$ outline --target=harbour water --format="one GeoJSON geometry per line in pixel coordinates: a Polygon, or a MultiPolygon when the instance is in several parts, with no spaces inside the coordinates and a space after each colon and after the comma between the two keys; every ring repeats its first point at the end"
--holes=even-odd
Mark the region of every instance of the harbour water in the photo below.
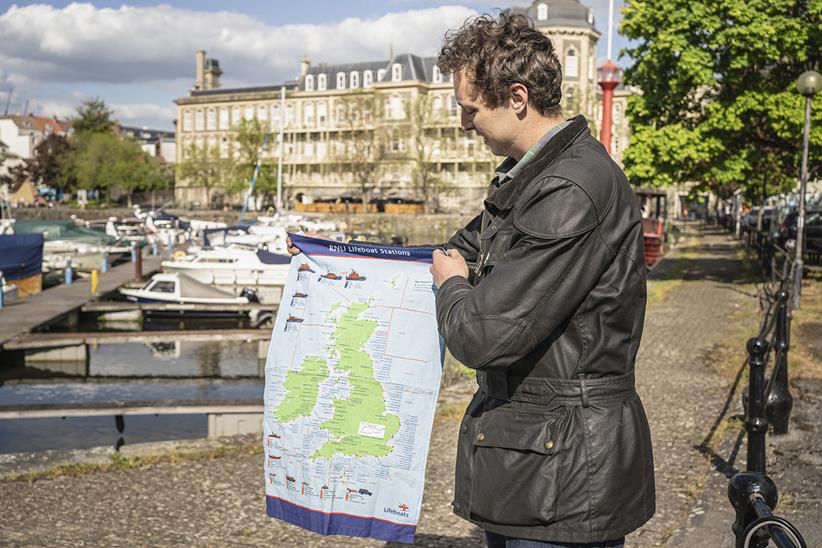
{"type": "MultiPolygon", "coordinates": [[[[66,362],[30,363],[23,367],[0,369],[0,408],[39,404],[76,404],[102,402],[153,402],[262,400],[264,363],[259,357],[259,343],[255,341],[231,340],[202,342],[172,341],[146,343],[104,344],[89,348],[88,362],[66,362]]],[[[153,415],[124,417],[122,432],[118,431],[115,417],[79,417],[0,420],[0,453],[84,448],[128,443],[205,437],[207,433],[207,416],[196,415],[153,415]]],[[[187,320],[184,329],[244,328],[240,322],[187,320]]],[[[179,321],[148,322],[142,326],[145,330],[180,329],[179,321]]],[[[111,329],[112,325],[94,321],[82,323],[80,330],[111,329]]]]}

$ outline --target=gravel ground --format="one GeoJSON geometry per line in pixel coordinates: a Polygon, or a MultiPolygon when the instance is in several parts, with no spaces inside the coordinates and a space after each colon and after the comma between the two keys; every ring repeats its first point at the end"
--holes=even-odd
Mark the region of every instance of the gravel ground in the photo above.
{"type": "MultiPolygon", "coordinates": [[[[725,494],[727,481],[694,446],[702,441],[721,408],[732,379],[714,367],[718,349],[738,337],[740,314],[757,314],[757,303],[738,259],[738,245],[722,232],[687,233],[685,243],[652,273],[652,284],[665,280],[677,280],[648,311],[644,337],[637,365],[638,387],[651,423],[656,463],[657,515],[626,541],[629,547],[719,545],[732,520],[725,494]],[[693,538],[695,530],[714,536],[693,538]]],[[[265,516],[261,454],[242,454],[197,461],[168,462],[141,468],[105,470],[34,481],[0,481],[0,546],[282,546],[320,547],[341,546],[388,546],[384,542],[338,537],[323,538],[265,516]]],[[[451,514],[452,482],[459,414],[452,411],[465,405],[474,383],[462,381],[442,391],[430,447],[425,494],[416,545],[434,547],[471,547],[483,545],[481,531],[451,514]]],[[[819,527],[820,501],[811,489],[822,484],[819,382],[801,383],[791,436],[771,439],[772,474],[784,494],[785,515],[802,527],[819,527]],[[810,451],[808,435],[816,436],[810,451]]],[[[104,450],[65,454],[7,457],[0,459],[0,471],[47,468],[63,460],[105,460],[104,450]]],[[[717,453],[729,455],[736,432],[725,432],[718,437],[717,453]]],[[[169,444],[147,444],[143,447],[126,447],[131,454],[163,451],[169,444]]],[[[214,447],[214,442],[194,442],[186,446],[214,447]]],[[[242,443],[248,439],[221,442],[242,443]]]]}

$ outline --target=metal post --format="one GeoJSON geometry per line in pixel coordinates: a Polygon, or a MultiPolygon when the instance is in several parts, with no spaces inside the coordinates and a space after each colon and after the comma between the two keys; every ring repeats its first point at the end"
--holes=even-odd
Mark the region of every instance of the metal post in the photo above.
{"type": "Polygon", "coordinates": [[[750,338],[747,344],[747,349],[749,356],[749,391],[746,422],[746,427],[748,435],[747,460],[747,470],[751,472],[758,472],[764,474],[766,470],[765,453],[765,437],[767,430],[767,419],[765,418],[764,383],[765,355],[768,349],[767,342],[759,337],[750,338]]]}
{"type": "Polygon", "coordinates": [[[811,95],[806,96],[802,157],[800,177],[800,185],[799,208],[797,223],[797,231],[795,255],[794,282],[794,308],[799,310],[801,298],[801,286],[803,274],[804,227],[806,203],[805,199],[808,173],[808,158],[809,140],[811,117],[811,95]]]}
{"type": "Polygon", "coordinates": [[[93,269],[91,273],[91,278],[90,291],[91,295],[97,295],[99,279],[98,278],[98,273],[97,269],[93,269]]]}
{"type": "Polygon", "coordinates": [[[770,383],[765,412],[768,422],[773,425],[773,434],[782,435],[788,433],[790,416],[792,408],[792,396],[789,389],[788,372],[788,352],[790,344],[790,324],[788,304],[790,297],[787,291],[781,291],[777,294],[778,306],[776,319],[775,358],[774,371],[770,383]]]}
{"type": "Polygon", "coordinates": [[[73,270],[71,264],[71,259],[70,256],[67,260],[66,267],[64,271],[64,281],[65,285],[71,285],[73,282],[73,270]]]}
{"type": "Polygon", "coordinates": [[[283,204],[282,199],[282,178],[283,168],[284,148],[285,142],[284,135],[286,108],[286,93],[285,86],[281,86],[280,111],[280,123],[278,139],[279,143],[277,175],[276,200],[276,207],[279,213],[282,209],[283,204]]]}
{"type": "Polygon", "coordinates": [[[5,280],[4,275],[2,271],[0,271],[0,309],[2,309],[4,305],[4,294],[5,280]]]}
{"type": "Polygon", "coordinates": [[[103,251],[102,255],[101,268],[101,273],[107,273],[108,271],[108,253],[107,251],[103,251]]]}
{"type": "MultiPolygon", "coordinates": [[[[736,548],[743,548],[744,542],[742,535],[746,528],[758,517],[754,507],[754,501],[763,500],[770,509],[774,509],[778,501],[778,491],[773,481],[764,474],[749,472],[741,472],[736,474],[731,478],[728,489],[728,497],[736,512],[736,519],[732,527],[736,540],[736,548]]],[[[760,530],[754,537],[749,545],[750,548],[766,548],[769,542],[767,533],[760,530]]]]}

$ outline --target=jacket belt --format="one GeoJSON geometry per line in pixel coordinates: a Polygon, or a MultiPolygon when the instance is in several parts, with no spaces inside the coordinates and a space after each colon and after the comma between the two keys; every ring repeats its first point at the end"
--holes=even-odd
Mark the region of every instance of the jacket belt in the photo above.
{"type": "Polygon", "coordinates": [[[515,377],[499,371],[477,371],[477,381],[481,389],[486,395],[499,400],[516,401],[541,404],[570,405],[581,405],[585,407],[591,404],[599,404],[627,400],[635,394],[634,375],[633,371],[623,375],[594,378],[563,379],[553,378],[515,377]]]}

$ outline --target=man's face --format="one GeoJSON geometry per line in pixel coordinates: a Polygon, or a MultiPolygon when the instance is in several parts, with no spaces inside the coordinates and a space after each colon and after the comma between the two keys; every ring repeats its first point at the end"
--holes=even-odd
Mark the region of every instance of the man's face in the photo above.
{"type": "Polygon", "coordinates": [[[517,130],[515,124],[517,117],[508,104],[504,104],[496,108],[491,108],[476,91],[473,84],[462,70],[454,74],[453,84],[456,99],[461,108],[461,127],[467,131],[473,130],[484,139],[484,143],[489,147],[492,153],[498,156],[515,156],[513,145],[517,130]]]}

